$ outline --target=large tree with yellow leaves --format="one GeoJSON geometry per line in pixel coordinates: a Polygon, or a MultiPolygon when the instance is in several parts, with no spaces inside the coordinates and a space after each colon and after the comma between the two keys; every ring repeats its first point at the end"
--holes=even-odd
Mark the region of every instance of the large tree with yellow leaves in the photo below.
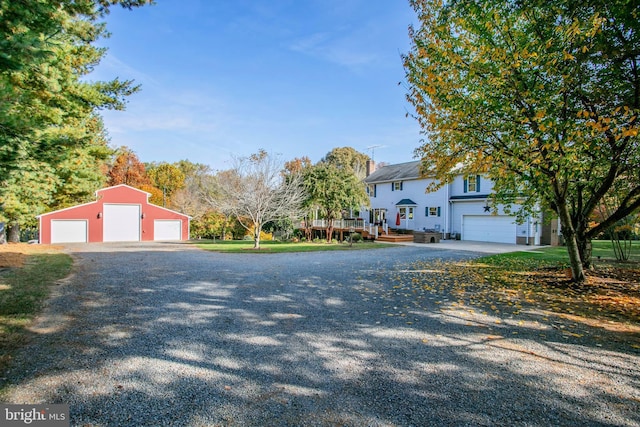
{"type": "Polygon", "coordinates": [[[638,116],[640,109],[640,5],[632,0],[519,0],[513,1],[483,0],[412,0],[420,25],[409,30],[413,48],[404,56],[409,98],[425,136],[424,143],[415,151],[423,160],[423,170],[436,175],[443,184],[460,172],[484,172],[494,180],[495,202],[523,204],[525,210],[534,210],[539,205],[554,212],[560,220],[570,259],[574,282],[584,282],[584,268],[591,268],[591,239],[640,207],[640,145],[638,133],[638,116]],[[619,205],[597,223],[591,222],[595,209],[614,191],[618,192],[619,205]]]}

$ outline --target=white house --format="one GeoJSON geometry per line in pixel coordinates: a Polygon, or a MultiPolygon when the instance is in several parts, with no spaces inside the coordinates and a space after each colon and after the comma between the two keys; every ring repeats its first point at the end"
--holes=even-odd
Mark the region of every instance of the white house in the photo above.
{"type": "Polygon", "coordinates": [[[542,217],[527,217],[524,223],[517,223],[515,216],[507,214],[499,205],[496,213],[490,203],[492,181],[481,175],[459,176],[451,183],[434,192],[427,193],[426,189],[433,180],[419,176],[419,161],[384,166],[373,171],[373,161],[368,169],[369,174],[364,180],[370,200],[370,210],[360,213],[367,224],[386,224],[391,228],[420,231],[431,230],[442,233],[443,238],[448,238],[465,240],[535,245],[552,244],[557,241],[558,227],[548,225],[543,227],[542,217]]]}

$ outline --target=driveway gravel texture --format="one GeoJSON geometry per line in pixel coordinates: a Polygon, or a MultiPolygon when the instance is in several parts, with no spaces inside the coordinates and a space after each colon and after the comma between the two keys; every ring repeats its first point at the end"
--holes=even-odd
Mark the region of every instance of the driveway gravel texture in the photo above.
{"type": "Polygon", "coordinates": [[[75,273],[57,286],[42,315],[32,329],[33,337],[1,380],[8,386],[5,403],[70,404],[71,426],[633,426],[640,426],[640,352],[624,343],[624,336],[611,331],[611,340],[589,341],[589,326],[580,334],[565,334],[563,325],[532,310],[501,318],[468,309],[447,291],[446,283],[421,293],[406,286],[416,274],[429,274],[424,265],[461,261],[477,257],[479,253],[404,246],[361,251],[278,254],[226,254],[203,251],[185,243],[73,244],[67,247],[76,260],[75,273]],[[411,271],[418,260],[423,270],[411,271]]]}

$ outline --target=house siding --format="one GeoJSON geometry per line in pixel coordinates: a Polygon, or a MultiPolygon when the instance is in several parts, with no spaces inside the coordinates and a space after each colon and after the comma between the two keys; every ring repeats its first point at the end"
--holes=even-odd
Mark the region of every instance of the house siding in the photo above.
{"type": "MultiPolygon", "coordinates": [[[[446,199],[446,191],[442,189],[432,193],[425,193],[425,189],[429,181],[422,179],[415,179],[411,180],[402,180],[402,190],[392,190],[392,183],[387,185],[376,185],[376,197],[370,197],[371,209],[387,209],[387,221],[390,227],[396,227],[395,220],[396,216],[399,211],[397,204],[403,199],[410,199],[415,202],[413,220],[407,222],[408,228],[416,230],[431,229],[437,228],[438,224],[442,230],[444,226],[444,217],[427,217],[424,210],[429,207],[440,207],[442,213],[445,209],[446,199]]],[[[370,218],[368,214],[363,213],[361,216],[366,219],[370,218]]]]}
{"type": "MultiPolygon", "coordinates": [[[[377,185],[376,197],[370,197],[371,209],[387,209],[387,224],[392,228],[396,227],[395,219],[400,207],[396,205],[401,199],[410,199],[416,203],[413,221],[402,221],[399,228],[421,231],[425,229],[441,230],[444,238],[461,235],[463,230],[463,216],[468,215],[481,216],[502,215],[513,216],[501,206],[493,207],[489,199],[493,189],[493,182],[482,175],[477,175],[479,191],[468,191],[466,177],[462,174],[455,177],[453,181],[434,192],[426,193],[426,188],[435,180],[426,178],[407,177],[415,173],[417,162],[412,162],[384,167],[365,178],[365,183],[377,185]],[[428,207],[440,207],[440,216],[427,216],[428,207]],[[402,181],[402,190],[393,190],[393,182],[402,181]]],[[[541,218],[527,218],[524,224],[517,224],[513,241],[522,244],[540,244],[542,232],[541,218]]],[[[515,204],[511,210],[515,212],[519,208],[515,204]]],[[[369,215],[361,212],[362,217],[368,219],[369,215]]]]}

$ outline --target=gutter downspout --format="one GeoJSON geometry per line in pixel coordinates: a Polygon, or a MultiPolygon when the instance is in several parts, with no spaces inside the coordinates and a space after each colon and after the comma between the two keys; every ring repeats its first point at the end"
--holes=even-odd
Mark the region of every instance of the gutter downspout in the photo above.
{"type": "Polygon", "coordinates": [[[451,237],[450,223],[451,224],[450,216],[452,215],[452,210],[450,198],[450,190],[451,182],[445,186],[445,202],[443,206],[446,210],[444,217],[445,222],[443,232],[442,238],[445,239],[448,233],[451,237]]]}

